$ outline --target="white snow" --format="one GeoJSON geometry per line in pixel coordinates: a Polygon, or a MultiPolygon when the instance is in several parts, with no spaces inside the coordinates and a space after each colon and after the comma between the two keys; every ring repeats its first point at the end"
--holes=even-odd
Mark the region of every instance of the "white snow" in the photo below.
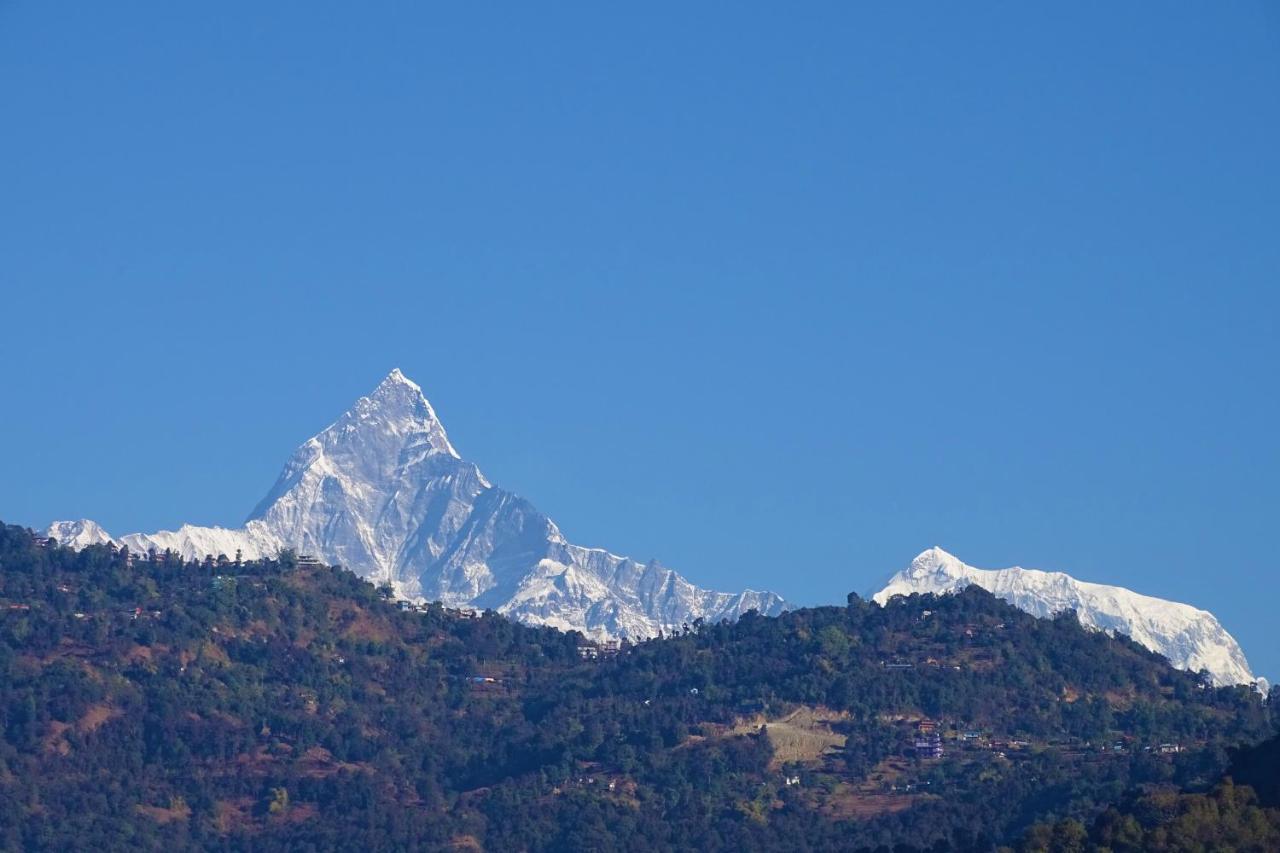
{"type": "Polygon", "coordinates": [[[1195,671],[1206,669],[1218,684],[1256,683],[1241,648],[1212,614],[1192,606],[1143,595],[1121,587],[1079,581],[1066,574],[1018,567],[990,570],[972,567],[936,546],[919,554],[908,568],[894,575],[872,598],[882,605],[895,596],[916,593],[951,593],[974,583],[1035,616],[1046,617],[1070,608],[1076,610],[1082,625],[1112,633],[1123,633],[1140,644],[1166,657],[1174,667],[1195,671]]]}
{"type": "MultiPolygon", "coordinates": [[[[553,522],[526,500],[491,485],[478,468],[458,455],[436,413],[417,386],[397,369],[331,425],[301,445],[241,529],[184,525],[177,530],[122,536],[114,541],[138,552],[171,549],[190,559],[240,553],[247,559],[270,556],[287,547],[351,569],[375,581],[390,581],[398,596],[417,601],[434,600],[453,607],[491,608],[527,623],[577,629],[596,637],[639,639],[675,630],[700,618],[713,622],[755,609],[770,616],[789,607],[777,594],[749,590],[735,594],[703,590],[668,568],[568,543],[553,522]]],[[[882,604],[896,594],[952,592],[974,583],[1040,617],[1074,607],[1085,625],[1126,634],[1184,669],[1207,669],[1220,684],[1254,681],[1241,649],[1210,613],[1115,587],[1081,582],[1065,574],[1018,568],[986,570],[969,566],[937,547],[922,553],[873,597],[882,604]]],[[[55,522],[46,533],[75,548],[113,540],[104,530],[89,520],[55,522]]]]}
{"type": "Polygon", "coordinates": [[[55,538],[60,544],[79,549],[92,545],[109,543],[113,540],[105,530],[95,522],[87,519],[81,519],[74,521],[55,521],[45,531],[44,536],[55,538]]]}
{"type": "Polygon", "coordinates": [[[492,486],[475,465],[460,458],[436,414],[418,386],[397,369],[331,425],[301,445],[286,464],[276,483],[240,529],[183,525],[179,530],[123,536],[118,541],[137,551],[173,549],[191,560],[241,551],[245,559],[271,555],[285,547],[348,567],[371,580],[390,580],[398,595],[414,600],[437,600],[454,607],[492,608],[527,623],[579,629],[593,636],[638,639],[677,629],[700,618],[710,621],[735,617],[751,608],[773,615],[787,606],[773,593],[721,593],[700,589],[669,569],[568,543],[553,522],[524,499],[492,486]]]}

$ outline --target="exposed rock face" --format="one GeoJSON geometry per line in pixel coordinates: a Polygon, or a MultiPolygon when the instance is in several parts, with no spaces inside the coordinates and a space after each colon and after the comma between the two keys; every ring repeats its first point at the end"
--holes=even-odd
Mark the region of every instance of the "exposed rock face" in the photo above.
{"type": "MultiPolygon", "coordinates": [[[[376,581],[390,581],[402,597],[440,601],[448,605],[491,608],[526,622],[580,630],[596,636],[637,639],[668,631],[699,618],[711,621],[735,617],[751,609],[774,615],[787,607],[777,594],[747,591],[736,595],[700,589],[670,569],[567,543],[554,523],[525,499],[491,485],[477,467],[459,456],[431,406],[417,385],[395,369],[375,390],[294,453],[273,487],[240,529],[183,526],[180,530],[122,536],[117,541],[135,551],[171,549],[193,559],[240,551],[246,559],[272,555],[285,546],[342,565],[376,581]]],[[[55,522],[48,534],[77,547],[110,539],[94,522],[55,522]]]]}
{"type": "Polygon", "coordinates": [[[1195,671],[1206,669],[1218,685],[1256,682],[1239,645],[1211,613],[1187,605],[1142,595],[1123,588],[1079,581],[1065,574],[1017,567],[988,571],[968,566],[952,555],[936,547],[919,554],[908,568],[896,574],[873,598],[882,605],[895,595],[955,592],[973,583],[1033,615],[1045,617],[1073,608],[1083,625],[1112,633],[1121,633],[1167,658],[1174,667],[1195,671]]]}

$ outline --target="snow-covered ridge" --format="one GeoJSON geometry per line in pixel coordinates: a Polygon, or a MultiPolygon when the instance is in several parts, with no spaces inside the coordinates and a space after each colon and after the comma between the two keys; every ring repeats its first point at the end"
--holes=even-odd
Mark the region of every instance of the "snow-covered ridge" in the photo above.
{"type": "Polygon", "coordinates": [[[1207,670],[1218,684],[1257,683],[1238,644],[1211,613],[1184,604],[1147,596],[1120,587],[1080,581],[1062,573],[1015,567],[998,570],[979,569],[968,565],[936,546],[918,555],[908,568],[896,574],[872,598],[881,605],[896,595],[955,592],[973,583],[1035,616],[1046,617],[1073,608],[1084,626],[1115,633],[1119,632],[1167,658],[1173,666],[1191,671],[1207,670]]]}
{"type": "Polygon", "coordinates": [[[579,630],[597,637],[640,639],[701,619],[734,618],[750,609],[774,615],[787,607],[777,594],[749,591],[733,594],[700,589],[669,568],[567,543],[554,523],[526,500],[493,486],[475,465],[461,458],[421,388],[397,369],[330,426],[300,446],[242,528],[184,526],[175,531],[125,535],[114,540],[93,521],[55,522],[46,534],[77,547],[113,540],[135,552],[174,550],[189,559],[240,552],[247,559],[272,555],[285,547],[345,566],[375,581],[389,581],[402,598],[439,600],[448,605],[495,609],[527,623],[579,630]]]}
{"type": "Polygon", "coordinates": [[[56,538],[60,544],[72,547],[78,550],[91,545],[107,543],[113,541],[109,534],[97,523],[87,519],[82,519],[74,521],[56,521],[47,528],[44,536],[56,538]]]}
{"type": "MultiPolygon", "coordinates": [[[[192,560],[212,555],[267,557],[286,547],[342,565],[376,581],[389,581],[401,597],[476,608],[492,608],[528,623],[576,629],[598,637],[645,638],[699,619],[733,618],[750,609],[773,615],[788,607],[776,594],[749,590],[736,594],[703,590],[668,568],[569,543],[554,523],[525,499],[492,485],[474,464],[461,458],[419,386],[394,369],[375,390],[295,451],[269,492],[239,529],[184,525],[177,530],[112,538],[93,521],[55,522],[46,533],[75,548],[112,540],[137,552],[173,550],[192,560]]],[[[995,571],[973,568],[937,548],[925,552],[873,597],[882,603],[896,594],[952,592],[974,582],[1038,617],[1074,607],[1084,625],[1126,634],[1184,669],[1207,669],[1220,684],[1254,680],[1239,646],[1210,613],[1114,587],[1081,582],[1063,574],[1016,568],[995,571]]]]}

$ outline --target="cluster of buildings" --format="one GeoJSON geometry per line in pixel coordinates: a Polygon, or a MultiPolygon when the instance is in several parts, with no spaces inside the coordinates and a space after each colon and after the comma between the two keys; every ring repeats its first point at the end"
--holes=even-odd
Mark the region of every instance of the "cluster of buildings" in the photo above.
{"type": "Polygon", "coordinates": [[[893,671],[898,671],[914,669],[914,663],[903,661],[881,661],[881,667],[886,670],[893,671]]]}
{"type": "Polygon", "coordinates": [[[578,645],[577,650],[580,659],[594,661],[616,657],[622,651],[618,640],[607,640],[599,643],[586,643],[578,645]]]}
{"type": "MultiPolygon", "coordinates": [[[[618,787],[618,781],[614,779],[608,779],[602,778],[598,780],[593,776],[578,776],[571,779],[569,784],[581,787],[600,785],[609,791],[615,791],[618,787]]],[[[554,792],[559,794],[559,788],[554,792]]]]}
{"type": "MultiPolygon", "coordinates": [[[[429,613],[434,605],[428,602],[416,602],[402,599],[397,601],[397,608],[403,612],[429,613]]],[[[481,611],[469,608],[452,608],[447,607],[443,608],[445,614],[457,618],[470,620],[480,618],[481,611]]]]}
{"type": "Polygon", "coordinates": [[[400,611],[405,612],[413,612],[426,613],[429,609],[429,605],[422,603],[416,603],[412,601],[402,599],[397,601],[397,606],[400,611]]]}
{"type": "Polygon", "coordinates": [[[934,759],[943,757],[944,751],[941,735],[936,722],[925,718],[917,724],[915,737],[913,743],[913,751],[917,758],[934,759]]]}
{"type": "MultiPolygon", "coordinates": [[[[1179,743],[1165,742],[1154,746],[1148,745],[1141,749],[1145,752],[1169,755],[1181,753],[1183,749],[1179,743]]],[[[1125,753],[1133,750],[1137,747],[1129,742],[1134,740],[1126,736],[1126,739],[1117,740],[1109,745],[1102,745],[1099,751],[1104,752],[1125,753]]]]}

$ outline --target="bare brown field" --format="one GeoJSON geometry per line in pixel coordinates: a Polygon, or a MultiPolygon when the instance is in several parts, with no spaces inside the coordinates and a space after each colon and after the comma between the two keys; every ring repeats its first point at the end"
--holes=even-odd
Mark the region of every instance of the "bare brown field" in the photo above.
{"type": "Polygon", "coordinates": [[[824,755],[833,750],[843,748],[847,737],[833,731],[831,724],[847,718],[847,714],[816,706],[802,706],[782,717],[771,720],[759,716],[742,721],[730,731],[735,734],[755,733],[763,725],[775,753],[770,766],[775,769],[786,763],[810,763],[819,761],[824,755]]]}
{"type": "Polygon", "coordinates": [[[906,811],[927,795],[901,795],[867,792],[843,783],[822,799],[818,810],[834,818],[861,820],[882,815],[906,811]]]}

